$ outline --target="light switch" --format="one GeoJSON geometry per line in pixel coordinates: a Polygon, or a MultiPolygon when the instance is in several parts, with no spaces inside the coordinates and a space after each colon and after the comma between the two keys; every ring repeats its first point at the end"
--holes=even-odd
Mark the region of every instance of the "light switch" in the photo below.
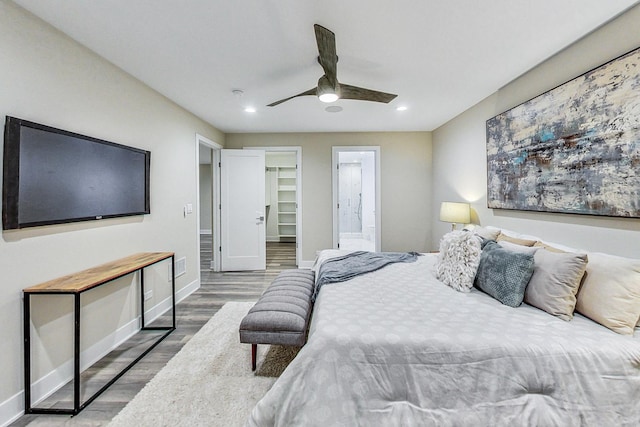
{"type": "Polygon", "coordinates": [[[193,213],[193,205],[190,203],[189,202],[186,206],[186,213],[189,214],[193,213]]]}

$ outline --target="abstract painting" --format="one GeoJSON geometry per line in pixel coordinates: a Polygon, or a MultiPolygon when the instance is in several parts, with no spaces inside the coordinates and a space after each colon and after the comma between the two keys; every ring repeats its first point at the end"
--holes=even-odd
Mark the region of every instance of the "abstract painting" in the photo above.
{"type": "Polygon", "coordinates": [[[640,47],[491,119],[486,122],[487,138],[487,199],[489,208],[640,218],[640,47]]]}

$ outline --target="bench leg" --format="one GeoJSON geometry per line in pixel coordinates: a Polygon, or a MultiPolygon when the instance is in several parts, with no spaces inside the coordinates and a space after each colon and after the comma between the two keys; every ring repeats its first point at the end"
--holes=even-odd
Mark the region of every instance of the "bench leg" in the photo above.
{"type": "Polygon", "coordinates": [[[252,352],[252,371],[255,371],[256,369],[257,350],[257,344],[252,344],[252,348],[251,346],[252,352]]]}

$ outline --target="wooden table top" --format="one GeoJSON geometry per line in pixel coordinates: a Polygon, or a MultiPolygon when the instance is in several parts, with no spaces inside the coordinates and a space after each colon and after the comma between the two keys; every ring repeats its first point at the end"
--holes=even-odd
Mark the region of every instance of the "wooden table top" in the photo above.
{"type": "Polygon", "coordinates": [[[133,272],[162,260],[167,259],[175,254],[172,252],[143,252],[110,262],[75,273],[71,274],[23,289],[23,293],[79,293],[100,285],[133,272]]]}

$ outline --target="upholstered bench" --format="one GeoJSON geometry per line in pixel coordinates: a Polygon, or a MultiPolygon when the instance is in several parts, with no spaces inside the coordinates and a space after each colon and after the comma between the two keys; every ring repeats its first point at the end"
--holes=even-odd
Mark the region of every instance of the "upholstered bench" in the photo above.
{"type": "Polygon", "coordinates": [[[282,271],[263,293],[241,322],[239,330],[241,343],[252,343],[252,369],[256,370],[257,344],[271,344],[288,345],[301,347],[305,344],[307,329],[312,307],[311,297],[313,293],[315,282],[315,274],[313,270],[299,269],[293,269],[282,271]]]}

